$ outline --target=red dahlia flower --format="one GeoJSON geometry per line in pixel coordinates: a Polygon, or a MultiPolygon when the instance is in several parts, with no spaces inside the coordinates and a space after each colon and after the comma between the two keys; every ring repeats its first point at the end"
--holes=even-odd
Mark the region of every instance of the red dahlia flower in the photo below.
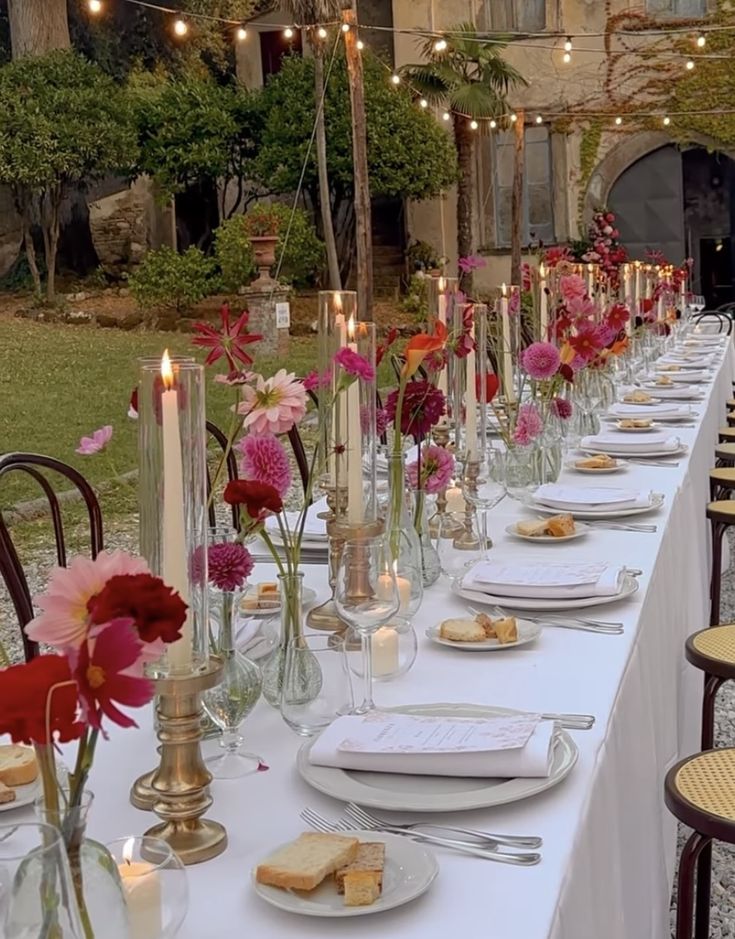
{"type": "Polygon", "coordinates": [[[120,575],[110,578],[100,593],[90,599],[87,606],[91,622],[97,625],[108,623],[113,619],[128,618],[132,620],[143,643],[151,643],[158,639],[166,643],[174,642],[181,637],[181,629],[186,619],[187,606],[178,594],[159,578],[147,573],[128,575],[120,575]]]}
{"type": "Polygon", "coordinates": [[[283,508],[283,502],[277,490],[272,485],[252,480],[240,480],[232,480],[226,485],[223,496],[224,501],[231,505],[244,505],[251,518],[261,521],[266,517],[267,513],[280,513],[283,508]]]}

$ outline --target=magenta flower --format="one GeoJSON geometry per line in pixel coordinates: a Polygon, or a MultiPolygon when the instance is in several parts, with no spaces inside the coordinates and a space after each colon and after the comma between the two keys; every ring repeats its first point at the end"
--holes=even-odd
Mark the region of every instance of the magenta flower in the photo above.
{"type": "Polygon", "coordinates": [[[327,369],[320,375],[316,369],[311,372],[302,380],[303,387],[307,391],[315,391],[324,388],[329,388],[332,381],[332,373],[331,369],[327,369]]]}
{"type": "Polygon", "coordinates": [[[236,446],[242,455],[240,470],[244,479],[268,484],[274,488],[283,499],[291,485],[292,478],[289,460],[283,445],[273,434],[256,434],[252,433],[245,436],[236,446]]]}
{"type": "Polygon", "coordinates": [[[561,397],[555,397],[550,403],[550,410],[553,415],[562,420],[567,420],[572,417],[573,410],[573,406],[571,402],[561,397]]]}
{"type": "Polygon", "coordinates": [[[382,437],[386,432],[389,422],[389,418],[385,408],[379,408],[376,409],[376,431],[377,435],[382,437]]]}
{"type": "Polygon", "coordinates": [[[531,379],[538,380],[544,380],[549,379],[555,375],[561,363],[559,350],[553,344],[546,342],[534,342],[523,352],[521,360],[523,366],[531,379]]]}
{"type": "Polygon", "coordinates": [[[335,354],[334,359],[335,363],[342,367],[346,373],[367,382],[372,382],[375,377],[375,372],[373,367],[365,357],[347,347],[343,347],[335,354]]]}
{"type": "Polygon", "coordinates": [[[475,255],[458,258],[458,268],[462,273],[467,274],[479,269],[486,267],[487,263],[485,259],[475,255]]]}
{"type": "Polygon", "coordinates": [[[214,376],[214,382],[231,386],[238,386],[243,385],[253,380],[256,374],[243,370],[234,369],[225,374],[218,374],[214,376]]]}
{"type": "Polygon", "coordinates": [[[434,445],[429,445],[421,449],[421,461],[415,461],[407,465],[406,472],[409,485],[414,489],[422,489],[429,494],[436,494],[448,485],[454,473],[454,458],[451,452],[441,447],[434,445]]]}
{"type": "Polygon", "coordinates": [[[138,390],[136,386],[131,393],[127,415],[132,420],[138,420],[138,390]]]}
{"type": "Polygon", "coordinates": [[[521,291],[517,288],[511,288],[509,300],[508,309],[510,315],[518,315],[521,310],[521,291]]]}
{"type": "Polygon", "coordinates": [[[238,542],[219,542],[209,546],[207,554],[209,580],[211,584],[223,591],[232,591],[242,586],[250,575],[254,567],[254,561],[248,549],[238,542]]]}
{"type": "Polygon", "coordinates": [[[514,434],[513,432],[513,442],[521,446],[526,446],[532,443],[543,431],[543,422],[540,414],[536,406],[530,403],[527,403],[520,406],[514,434]]]}
{"type": "Polygon", "coordinates": [[[101,429],[95,430],[91,436],[82,436],[78,447],[76,448],[75,452],[81,455],[91,455],[105,449],[111,438],[113,433],[113,427],[110,425],[105,425],[101,429]]]}
{"type": "Polygon", "coordinates": [[[585,281],[581,276],[574,274],[561,276],[559,284],[562,296],[565,302],[575,299],[583,299],[586,295],[586,285],[585,281]]]}
{"type": "Polygon", "coordinates": [[[404,396],[402,412],[398,421],[396,417],[396,411],[398,399],[398,391],[394,390],[390,393],[386,401],[385,408],[388,418],[399,424],[402,434],[411,434],[417,437],[426,435],[444,414],[446,405],[444,393],[428,381],[412,381],[407,383],[404,396]]]}
{"type": "Polygon", "coordinates": [[[303,383],[285,369],[280,369],[276,374],[267,380],[261,375],[255,376],[255,388],[251,385],[243,385],[243,400],[238,407],[238,413],[244,415],[243,427],[256,434],[272,434],[287,433],[306,413],[306,392],[303,383]]]}
{"type": "Polygon", "coordinates": [[[246,365],[252,364],[252,358],[245,350],[246,346],[262,339],[261,335],[248,333],[247,326],[249,319],[249,312],[243,311],[234,324],[230,324],[230,312],[228,303],[224,303],[220,309],[221,327],[218,331],[208,323],[202,322],[194,323],[194,329],[197,334],[192,341],[194,345],[210,349],[205,361],[206,366],[212,364],[223,356],[227,359],[230,369],[234,371],[237,367],[236,359],[246,365]]]}

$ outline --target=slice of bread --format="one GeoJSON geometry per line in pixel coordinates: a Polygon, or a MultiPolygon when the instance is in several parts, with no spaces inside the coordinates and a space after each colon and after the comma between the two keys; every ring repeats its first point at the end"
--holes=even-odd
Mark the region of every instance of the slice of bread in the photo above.
{"type": "Polygon", "coordinates": [[[486,637],[485,629],[474,620],[466,619],[447,619],[441,623],[439,632],[440,638],[451,641],[460,642],[473,642],[484,641],[486,637]]]}
{"type": "Polygon", "coordinates": [[[475,621],[484,629],[486,638],[497,638],[494,627],[493,621],[489,615],[484,613],[477,613],[475,619],[475,621]]]}
{"type": "Polygon", "coordinates": [[[493,625],[499,644],[507,644],[517,642],[518,638],[517,620],[513,617],[508,617],[502,619],[496,620],[493,625]]]}
{"type": "Polygon", "coordinates": [[[528,537],[537,537],[546,535],[548,523],[546,519],[542,520],[520,521],[516,523],[516,531],[521,535],[528,537]]]}
{"type": "Polygon", "coordinates": [[[2,745],[0,749],[0,782],[9,787],[24,785],[34,781],[39,773],[35,753],[31,748],[17,745],[2,745]]]}
{"type": "Polygon", "coordinates": [[[382,889],[382,880],[385,861],[385,844],[381,842],[363,842],[359,846],[356,858],[348,865],[336,871],[335,878],[338,893],[343,894],[345,890],[344,882],[347,875],[359,871],[367,871],[376,875],[379,889],[382,889]]]}
{"type": "Polygon", "coordinates": [[[573,516],[568,513],[551,517],[546,522],[548,534],[554,537],[564,537],[575,533],[575,524],[573,516]]]}
{"type": "Polygon", "coordinates": [[[640,390],[635,390],[635,391],[625,394],[623,398],[623,402],[634,403],[649,403],[654,399],[647,393],[640,390]]]}
{"type": "Polygon", "coordinates": [[[617,461],[606,454],[602,454],[585,458],[576,461],[575,466],[582,469],[600,469],[611,468],[617,466],[617,461]]]}
{"type": "Polygon", "coordinates": [[[360,840],[347,836],[315,832],[302,833],[295,841],[276,851],[256,868],[256,882],[288,889],[313,890],[328,876],[351,862],[357,855],[360,840]]]}
{"type": "Polygon", "coordinates": [[[372,871],[354,871],[346,874],[344,878],[344,888],[345,906],[371,906],[380,895],[381,889],[380,875],[372,871]]]}
{"type": "Polygon", "coordinates": [[[6,786],[2,783],[0,783],[0,804],[4,804],[12,802],[16,800],[16,795],[15,790],[6,786]]]}

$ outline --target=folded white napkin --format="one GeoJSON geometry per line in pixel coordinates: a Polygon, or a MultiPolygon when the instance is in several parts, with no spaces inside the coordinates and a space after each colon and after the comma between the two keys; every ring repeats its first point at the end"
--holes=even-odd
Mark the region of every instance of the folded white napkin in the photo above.
{"type": "Polygon", "coordinates": [[[609,565],[603,562],[593,563],[574,562],[562,563],[506,563],[499,561],[482,561],[475,565],[464,577],[462,583],[463,587],[496,596],[535,599],[566,599],[615,596],[620,592],[622,579],[626,569],[619,565],[609,565]]]}
{"type": "Polygon", "coordinates": [[[644,507],[651,504],[651,491],[609,487],[590,487],[554,484],[550,483],[540,486],[534,493],[533,498],[536,503],[568,511],[598,506],[608,508],[625,508],[644,507]]]}
{"type": "Polygon", "coordinates": [[[678,437],[669,435],[664,432],[650,432],[640,436],[630,435],[620,431],[611,430],[595,435],[584,437],[581,442],[580,449],[584,450],[591,449],[609,453],[644,454],[654,451],[676,451],[680,446],[680,441],[678,437]]]}
{"type": "MultiPolygon", "coordinates": [[[[709,380],[712,374],[708,371],[684,369],[676,372],[667,372],[659,371],[655,374],[646,376],[648,381],[655,383],[657,376],[663,374],[674,383],[700,383],[709,380]]],[[[656,392],[661,387],[668,387],[656,385],[656,392]]]]}
{"type": "Polygon", "coordinates": [[[656,365],[657,369],[664,371],[672,366],[678,367],[683,370],[693,370],[712,367],[713,361],[713,356],[709,355],[702,356],[689,353],[673,353],[658,359],[656,365]]]}
{"type": "MultiPolygon", "coordinates": [[[[309,762],[317,765],[364,771],[419,775],[492,778],[545,777],[549,775],[553,752],[554,726],[551,721],[539,721],[525,746],[517,748],[487,751],[460,752],[390,753],[356,752],[340,749],[340,745],[366,716],[348,715],[336,719],[315,741],[309,752],[309,762]]],[[[447,718],[436,718],[445,724],[447,718]]]]}
{"type": "Polygon", "coordinates": [[[689,417],[691,413],[688,406],[665,403],[652,404],[644,407],[624,402],[617,402],[608,409],[607,416],[616,419],[628,418],[643,419],[667,419],[689,417]]]}
{"type": "Polygon", "coordinates": [[[253,661],[273,652],[273,641],[262,634],[261,629],[264,620],[250,617],[246,615],[238,615],[236,621],[236,646],[238,651],[253,661]]]}
{"type": "MultiPolygon", "coordinates": [[[[307,510],[304,532],[306,540],[327,540],[325,519],[318,517],[320,513],[325,513],[328,509],[326,497],[311,504],[307,510]]],[[[280,530],[276,516],[269,516],[266,521],[266,526],[269,532],[276,532],[280,535],[280,530]]],[[[286,516],[292,533],[298,522],[299,512],[287,512],[286,516]]]]}
{"type": "Polygon", "coordinates": [[[659,386],[652,383],[645,387],[645,391],[655,398],[666,399],[672,398],[677,399],[698,398],[703,396],[702,390],[698,387],[691,385],[659,386]]]}

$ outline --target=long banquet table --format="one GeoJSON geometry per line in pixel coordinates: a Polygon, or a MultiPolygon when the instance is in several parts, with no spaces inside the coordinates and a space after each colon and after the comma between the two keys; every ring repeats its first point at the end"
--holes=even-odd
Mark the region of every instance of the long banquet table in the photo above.
{"type": "MultiPolygon", "coordinates": [[[[415,623],[419,636],[419,655],[413,670],[396,682],[376,685],[377,705],[454,701],[542,711],[592,713],[597,719],[592,731],[571,732],[579,748],[579,761],[565,782],[539,796],[510,805],[436,819],[491,830],[544,836],[543,861],[533,868],[516,868],[439,850],[440,875],[429,891],[415,902],[389,912],[345,921],[295,916],[270,907],[255,895],[249,883],[251,867],[275,846],[305,829],[298,811],[307,805],[335,818],[342,805],[308,787],[297,774],[294,758],[301,741],[263,701],[243,726],[248,745],[264,756],[271,769],[238,780],[213,782],[210,816],[227,824],[229,849],[217,859],[189,868],[190,906],[180,939],[255,937],[259,939],[374,937],[377,931],[410,939],[430,939],[452,935],[476,939],[659,939],[669,935],[669,902],[675,862],[675,825],[662,803],[662,780],[667,769],[681,756],[697,749],[701,675],[685,664],[682,645],[687,635],[708,622],[707,475],[734,373],[732,350],[727,351],[703,402],[696,405],[697,427],[674,430],[691,449],[677,468],[632,465],[608,484],[650,488],[666,494],[663,509],[639,518],[659,525],[656,534],[600,530],[577,542],[532,548],[535,557],[618,561],[642,570],[638,594],[594,613],[625,622],[625,634],[615,637],[547,627],[538,641],[527,648],[487,655],[465,654],[428,642],[423,629],[465,609],[443,579],[428,591],[415,623]]],[[[130,807],[127,791],[133,778],[153,765],[155,748],[150,713],[143,713],[139,731],[112,731],[113,742],[100,744],[91,784],[96,796],[89,833],[102,841],[142,831],[155,820],[130,807]]],[[[488,517],[498,556],[531,556],[528,545],[505,536],[504,527],[522,513],[518,505],[506,499],[488,517]]],[[[306,581],[325,598],[326,568],[306,567],[306,581]]]]}

